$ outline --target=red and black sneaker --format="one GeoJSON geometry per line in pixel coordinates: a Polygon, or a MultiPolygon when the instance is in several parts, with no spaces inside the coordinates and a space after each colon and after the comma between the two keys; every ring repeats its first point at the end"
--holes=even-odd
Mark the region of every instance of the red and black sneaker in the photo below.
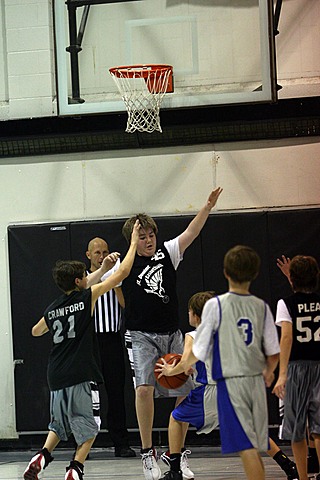
{"type": "Polygon", "coordinates": [[[80,462],[72,461],[71,461],[69,466],[66,469],[66,471],[65,480],[83,480],[84,472],[83,467],[82,465],[82,469],[79,463],[80,462]]]}
{"type": "Polygon", "coordinates": [[[43,471],[53,459],[53,458],[47,449],[42,449],[41,451],[37,452],[35,456],[31,459],[24,473],[24,480],[38,480],[40,475],[43,471]]]}

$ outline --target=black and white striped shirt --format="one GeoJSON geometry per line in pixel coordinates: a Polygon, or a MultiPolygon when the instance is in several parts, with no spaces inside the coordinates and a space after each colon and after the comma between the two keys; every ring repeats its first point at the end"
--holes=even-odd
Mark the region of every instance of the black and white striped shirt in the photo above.
{"type": "Polygon", "coordinates": [[[95,329],[97,333],[117,332],[121,329],[121,308],[116,295],[115,291],[113,289],[99,297],[96,303],[94,313],[95,325],[95,329]]]}
{"type": "MultiPolygon", "coordinates": [[[[96,333],[105,333],[116,332],[120,331],[121,327],[121,308],[119,303],[114,288],[101,296],[97,300],[94,311],[95,329],[96,333]]],[[[113,273],[119,266],[118,261],[115,266],[102,277],[102,281],[103,280],[113,273]]]]}

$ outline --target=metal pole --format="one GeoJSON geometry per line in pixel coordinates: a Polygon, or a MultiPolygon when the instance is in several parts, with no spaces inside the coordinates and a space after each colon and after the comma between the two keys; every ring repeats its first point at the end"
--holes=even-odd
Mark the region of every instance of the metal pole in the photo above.
{"type": "Polygon", "coordinates": [[[80,96],[79,64],[78,59],[78,54],[82,49],[77,42],[77,32],[76,7],[67,0],[66,4],[68,9],[69,32],[69,36],[70,46],[66,48],[66,51],[70,53],[71,71],[72,96],[71,100],[69,97],[69,103],[83,103],[84,101],[80,96]]]}
{"type": "Polygon", "coordinates": [[[274,33],[275,35],[279,34],[278,27],[280,15],[282,4],[282,0],[277,0],[275,8],[274,17],[274,33]]]}

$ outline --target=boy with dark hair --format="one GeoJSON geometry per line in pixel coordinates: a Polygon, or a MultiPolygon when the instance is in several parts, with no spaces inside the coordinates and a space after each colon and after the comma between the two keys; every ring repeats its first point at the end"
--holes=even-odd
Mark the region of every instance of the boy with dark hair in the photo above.
{"type": "MultiPolygon", "coordinates": [[[[178,365],[170,365],[163,361],[163,364],[159,364],[158,372],[161,372],[159,376],[164,375],[171,376],[188,370],[191,365],[196,362],[196,373],[200,364],[201,372],[203,372],[203,364],[207,370],[206,380],[209,384],[201,385],[205,376],[201,375],[200,382],[201,386],[190,392],[189,396],[172,412],[169,425],[169,435],[170,451],[161,455],[161,459],[167,463],[170,467],[170,471],[165,474],[162,480],[181,480],[182,477],[176,457],[180,454],[170,453],[176,451],[177,440],[180,440],[181,436],[179,430],[179,422],[183,421],[187,421],[198,428],[200,419],[200,428],[196,433],[208,433],[218,426],[216,400],[216,382],[212,380],[211,375],[212,367],[210,362],[203,363],[195,358],[192,352],[193,339],[196,332],[186,333],[185,342],[185,346],[183,356],[178,365]],[[184,404],[189,408],[185,415],[184,404]],[[186,335],[190,335],[190,339],[186,335]]],[[[275,460],[286,474],[288,480],[298,480],[298,476],[295,465],[276,444],[270,437],[269,439],[270,447],[267,453],[275,460]]],[[[213,292],[200,292],[193,295],[188,302],[189,316],[189,323],[196,328],[200,325],[202,312],[205,302],[213,297],[213,292]]]]}
{"type": "MultiPolygon", "coordinates": [[[[190,392],[187,398],[179,404],[171,414],[169,425],[169,451],[162,454],[161,459],[170,467],[170,471],[166,472],[162,480],[182,480],[182,474],[179,460],[185,453],[179,448],[183,447],[183,439],[182,422],[186,422],[190,423],[197,428],[197,433],[210,433],[213,429],[218,427],[218,422],[216,400],[216,382],[211,378],[212,368],[212,364],[208,361],[204,364],[196,359],[192,352],[193,341],[196,331],[186,333],[185,338],[185,345],[182,358],[178,365],[172,364],[168,364],[162,359],[162,364],[158,364],[159,378],[163,375],[170,376],[185,372],[195,363],[196,384],[196,388],[190,392]]],[[[214,292],[207,291],[194,294],[189,300],[188,304],[189,318],[189,324],[196,328],[200,325],[202,312],[204,306],[207,300],[214,296],[214,292]]],[[[270,449],[267,452],[278,464],[282,470],[286,473],[288,480],[299,480],[298,474],[295,465],[269,436],[270,449]]],[[[189,478],[184,474],[183,479],[194,478],[193,472],[189,469],[191,474],[189,478]]]]}
{"type": "MultiPolygon", "coordinates": [[[[91,383],[101,383],[103,378],[97,363],[96,354],[97,349],[93,318],[94,307],[98,297],[115,286],[129,275],[135,256],[139,235],[139,221],[134,224],[130,246],[126,256],[117,271],[102,282],[87,289],[86,264],[76,261],[58,261],[53,269],[53,277],[57,285],[64,293],[46,309],[44,315],[32,329],[32,336],[41,336],[50,331],[53,341],[53,346],[49,357],[47,375],[50,392],[50,406],[51,420],[49,426],[49,432],[43,448],[31,459],[24,473],[24,480],[38,480],[40,474],[53,459],[51,453],[61,440],[66,441],[72,433],[78,446],[73,459],[66,470],[65,480],[83,480],[85,460],[98,432],[98,427],[94,418],[91,391],[91,383]]],[[[90,280],[93,282],[102,276],[106,269],[106,265],[118,256],[111,253],[111,260],[107,256],[100,270],[91,274],[90,280]]]]}
{"type": "Polygon", "coordinates": [[[239,452],[248,480],[265,480],[264,468],[259,451],[268,451],[268,416],[265,386],[270,386],[274,378],[274,371],[278,363],[279,351],[279,341],[271,310],[265,302],[250,293],[250,284],[258,274],[260,266],[260,258],[252,248],[246,246],[238,245],[229,250],[224,258],[224,274],[228,281],[229,289],[227,293],[215,297],[207,301],[203,309],[202,320],[194,340],[193,351],[195,358],[205,361],[209,359],[213,366],[213,378],[217,383],[217,397],[222,453],[232,453],[239,452]]]}
{"type": "MultiPolygon", "coordinates": [[[[290,440],[298,471],[300,480],[308,480],[307,467],[307,458],[308,450],[306,437],[307,425],[314,440],[319,460],[320,458],[320,364],[319,341],[320,296],[317,292],[319,279],[319,269],[318,264],[314,257],[309,256],[297,255],[291,261],[289,265],[289,279],[294,293],[286,298],[278,301],[276,316],[276,324],[281,326],[280,359],[279,377],[273,391],[279,398],[284,399],[284,416],[282,430],[282,438],[290,440]]],[[[320,480],[320,473],[316,479],[320,480]]]]}
{"type": "MultiPolygon", "coordinates": [[[[308,474],[313,474],[319,472],[319,462],[315,445],[314,438],[310,434],[307,427],[307,441],[308,447],[307,468],[308,474]]],[[[287,278],[290,283],[290,273],[289,273],[291,258],[283,255],[279,258],[277,258],[277,266],[281,271],[287,278]]],[[[281,424],[282,423],[284,406],[283,404],[283,400],[279,398],[281,424]]],[[[282,424],[280,427],[280,434],[282,439],[282,424]]],[[[319,292],[319,284],[318,286],[318,294],[319,292]]]]}

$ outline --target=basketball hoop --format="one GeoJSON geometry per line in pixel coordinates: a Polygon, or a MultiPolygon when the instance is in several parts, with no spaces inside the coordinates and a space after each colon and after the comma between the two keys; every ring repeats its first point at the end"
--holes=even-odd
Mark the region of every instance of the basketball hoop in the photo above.
{"type": "Polygon", "coordinates": [[[127,108],[128,116],[126,132],[131,133],[137,131],[151,133],[156,130],[162,133],[159,114],[162,100],[165,94],[173,92],[173,67],[169,65],[154,64],[146,65],[119,66],[110,68],[109,71],[118,89],[127,108]]]}

